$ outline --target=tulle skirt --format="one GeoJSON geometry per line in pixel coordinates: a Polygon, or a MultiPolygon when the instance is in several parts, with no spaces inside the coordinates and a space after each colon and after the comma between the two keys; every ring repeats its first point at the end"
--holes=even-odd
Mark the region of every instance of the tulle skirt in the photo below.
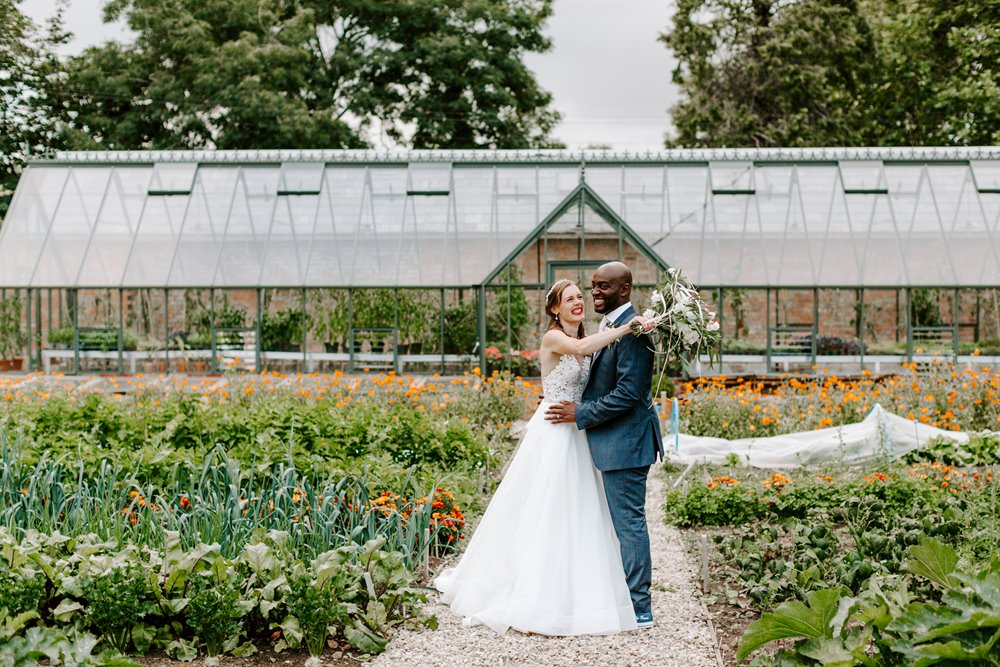
{"type": "Polygon", "coordinates": [[[550,425],[543,417],[546,406],[544,402],[530,421],[519,448],[458,565],[442,572],[435,580],[435,587],[443,593],[443,601],[470,623],[484,623],[501,634],[511,627],[520,631],[551,635],[605,634],[636,628],[635,617],[624,575],[619,546],[609,514],[600,473],[593,466],[585,433],[571,424],[550,425]]]}

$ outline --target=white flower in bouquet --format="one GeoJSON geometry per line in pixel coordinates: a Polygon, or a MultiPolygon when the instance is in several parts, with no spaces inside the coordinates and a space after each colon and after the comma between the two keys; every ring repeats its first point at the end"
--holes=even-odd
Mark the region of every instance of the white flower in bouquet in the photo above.
{"type": "Polygon", "coordinates": [[[697,331],[686,323],[679,323],[677,326],[683,340],[686,345],[691,346],[695,345],[699,341],[700,337],[697,331]]]}
{"type": "MultiPolygon", "coordinates": [[[[656,346],[656,353],[665,357],[685,357],[707,354],[711,365],[717,358],[721,339],[719,322],[715,319],[716,314],[700,296],[696,288],[685,279],[681,270],[670,267],[664,282],[655,289],[651,296],[651,306],[642,315],[653,327],[650,333],[656,346]]],[[[636,333],[642,333],[642,327],[636,327],[636,333]]]]}

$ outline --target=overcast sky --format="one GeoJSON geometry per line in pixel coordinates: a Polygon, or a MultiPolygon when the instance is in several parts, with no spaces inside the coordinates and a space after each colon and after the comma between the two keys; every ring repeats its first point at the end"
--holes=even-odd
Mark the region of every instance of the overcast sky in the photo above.
{"type": "MultiPolygon", "coordinates": [[[[676,90],[669,81],[674,62],[670,54],[657,39],[658,34],[667,28],[673,5],[672,0],[554,0],[554,14],[546,27],[554,46],[548,53],[528,56],[527,63],[535,73],[542,87],[553,93],[555,108],[564,116],[554,135],[575,150],[593,144],[609,145],[616,150],[641,151],[662,149],[664,132],[669,128],[668,108],[676,98],[676,90]]],[[[101,16],[104,0],[70,0],[66,26],[76,35],[67,52],[77,52],[87,46],[110,40],[128,40],[128,32],[122,24],[102,24],[101,16]]],[[[23,0],[21,9],[40,24],[54,12],[57,0],[23,0]]]]}

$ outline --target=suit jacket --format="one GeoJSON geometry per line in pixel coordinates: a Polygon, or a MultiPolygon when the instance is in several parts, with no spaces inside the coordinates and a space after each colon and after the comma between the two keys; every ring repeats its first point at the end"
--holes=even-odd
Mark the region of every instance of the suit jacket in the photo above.
{"type": "MultiPolygon", "coordinates": [[[[582,398],[576,409],[576,423],[579,429],[586,429],[593,462],[600,471],[609,471],[649,466],[664,455],[658,415],[652,406],[651,388],[654,363],[653,345],[649,336],[627,334],[611,345],[595,353],[591,366],[591,373],[582,398]]],[[[635,310],[631,306],[615,321],[614,326],[620,326],[635,316],[635,310]]]]}

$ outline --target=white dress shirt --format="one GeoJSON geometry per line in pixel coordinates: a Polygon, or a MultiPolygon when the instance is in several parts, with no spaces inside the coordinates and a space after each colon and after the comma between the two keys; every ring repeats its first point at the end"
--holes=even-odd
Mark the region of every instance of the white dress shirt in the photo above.
{"type": "Polygon", "coordinates": [[[599,332],[602,332],[614,324],[615,321],[631,306],[631,302],[626,302],[614,310],[604,316],[604,318],[599,326],[599,332]]]}

